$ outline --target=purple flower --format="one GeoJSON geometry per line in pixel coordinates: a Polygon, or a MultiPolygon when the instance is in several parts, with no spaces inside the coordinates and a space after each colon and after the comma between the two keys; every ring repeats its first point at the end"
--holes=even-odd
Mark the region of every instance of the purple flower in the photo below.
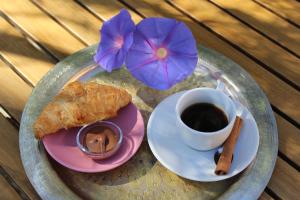
{"type": "Polygon", "coordinates": [[[127,55],[126,61],[126,65],[128,69],[134,77],[150,87],[161,90],[168,89],[185,78],[193,72],[196,66],[198,58],[198,54],[195,40],[189,28],[183,23],[173,19],[163,18],[146,18],[138,24],[134,32],[134,41],[127,55]]]}
{"type": "Polygon", "coordinates": [[[134,22],[131,19],[131,17],[127,10],[123,9],[120,12],[120,13],[104,23],[101,29],[101,40],[98,47],[96,54],[94,57],[95,62],[99,64],[103,68],[110,73],[114,69],[120,68],[124,62],[127,53],[132,44],[133,40],[133,32],[135,28],[134,22]]]}

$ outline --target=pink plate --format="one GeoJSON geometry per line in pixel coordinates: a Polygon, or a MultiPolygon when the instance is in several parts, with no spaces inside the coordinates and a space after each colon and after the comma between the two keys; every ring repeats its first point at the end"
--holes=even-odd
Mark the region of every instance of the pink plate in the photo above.
{"type": "Polygon", "coordinates": [[[46,149],[49,154],[58,162],[64,166],[76,171],[85,172],[102,172],[110,170],[115,168],[123,164],[127,161],[136,153],[142,142],[144,135],[144,124],[142,116],[140,112],[135,105],[131,103],[127,106],[119,111],[118,116],[112,119],[108,120],[115,123],[122,129],[123,135],[123,141],[119,150],[111,157],[107,159],[103,160],[94,160],[88,157],[77,147],[76,142],[76,137],[77,133],[80,128],[75,128],[67,130],[60,130],[59,133],[54,134],[44,137],[43,142],[46,149]]]}

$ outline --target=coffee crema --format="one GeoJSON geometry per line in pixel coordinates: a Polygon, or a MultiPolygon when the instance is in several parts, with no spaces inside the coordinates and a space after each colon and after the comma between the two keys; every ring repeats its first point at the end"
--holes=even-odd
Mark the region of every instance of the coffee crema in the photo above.
{"type": "Polygon", "coordinates": [[[228,125],[228,120],[226,115],[223,110],[212,104],[208,103],[197,103],[188,107],[182,112],[181,117],[182,121],[189,127],[197,131],[206,132],[212,132],[217,131],[222,129],[228,125]]]}

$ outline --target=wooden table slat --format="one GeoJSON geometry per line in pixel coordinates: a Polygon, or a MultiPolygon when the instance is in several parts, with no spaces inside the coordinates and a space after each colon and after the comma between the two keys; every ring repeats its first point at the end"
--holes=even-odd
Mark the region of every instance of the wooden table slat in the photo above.
{"type": "Polygon", "coordinates": [[[174,0],[173,2],[179,7],[201,22],[239,47],[253,56],[261,62],[268,66],[272,71],[277,73],[284,77],[290,81],[298,87],[300,86],[300,78],[299,80],[300,72],[297,67],[300,65],[300,59],[294,56],[278,46],[272,42],[240,22],[210,3],[206,1],[196,1],[198,0],[182,1],[174,0]]]}
{"type": "Polygon", "coordinates": [[[294,168],[280,158],[278,157],[272,177],[268,185],[268,187],[280,197],[280,198],[290,200],[295,199],[299,199],[300,177],[300,173],[294,168]]]}
{"type": "Polygon", "coordinates": [[[211,0],[215,3],[224,8],[229,12],[240,19],[251,25],[271,38],[293,52],[299,55],[300,51],[300,30],[296,27],[290,24],[286,21],[273,13],[265,9],[254,2],[250,0],[237,0],[233,2],[231,1],[215,0],[211,0]]]}
{"type": "Polygon", "coordinates": [[[99,30],[102,25],[102,21],[93,15],[81,6],[73,1],[58,0],[54,1],[49,0],[45,1],[37,0],[33,0],[34,2],[42,7],[54,16],[58,20],[67,27],[75,34],[83,40],[84,40],[87,45],[91,45],[99,42],[99,30]],[[76,18],[73,17],[76,12],[76,18]]]}
{"type": "Polygon", "coordinates": [[[248,58],[238,51],[202,27],[197,25],[191,20],[169,5],[165,3],[161,3],[158,8],[156,2],[150,1],[138,1],[127,0],[126,2],[133,6],[139,9],[137,10],[147,17],[154,16],[160,16],[171,17],[176,18],[186,23],[190,28],[195,36],[197,42],[213,49],[215,49],[226,56],[230,58],[243,67],[249,73],[250,73],[267,95],[272,104],[296,121],[300,124],[300,110],[295,109],[296,107],[300,107],[300,95],[298,91],[291,87],[263,68],[262,68],[256,63],[252,60],[248,58]],[[287,103],[284,99],[289,95],[289,100],[287,103]]]}
{"type": "Polygon", "coordinates": [[[1,126],[0,133],[1,138],[0,143],[0,163],[1,165],[8,174],[13,178],[16,183],[26,194],[26,195],[32,199],[39,199],[38,195],[37,194],[27,178],[21,162],[20,157],[18,137],[18,130],[14,127],[4,118],[2,114],[0,114],[0,128],[1,126]]]}
{"type": "Polygon", "coordinates": [[[15,0],[13,4],[12,2],[7,0],[3,0],[5,1],[1,1],[1,7],[2,11],[12,19],[16,23],[25,30],[30,35],[38,41],[51,52],[59,58],[61,59],[83,48],[84,48],[84,44],[77,39],[71,34],[38,8],[32,3],[28,1],[20,0],[15,0]]]}
{"type": "Polygon", "coordinates": [[[279,151],[283,153],[285,155],[291,160],[299,166],[300,166],[300,129],[299,129],[284,119],[282,118],[277,114],[275,114],[277,125],[279,136],[279,151]]]}
{"type": "Polygon", "coordinates": [[[0,79],[0,103],[16,120],[20,121],[21,117],[22,111],[29,96],[31,92],[32,88],[29,86],[14,72],[2,61],[0,59],[0,75],[4,74],[0,79]]]}
{"type": "Polygon", "coordinates": [[[265,192],[263,192],[259,199],[260,200],[273,200],[273,198],[265,192]]]}
{"type": "Polygon", "coordinates": [[[0,199],[10,200],[14,200],[21,199],[21,198],[11,185],[6,181],[4,177],[0,175],[0,186],[1,190],[0,195],[0,199]]]}
{"type": "Polygon", "coordinates": [[[275,12],[279,15],[289,20],[300,27],[300,14],[299,9],[300,11],[300,6],[299,2],[296,1],[298,0],[271,0],[273,1],[267,0],[253,0],[261,4],[266,7],[275,12]]]}
{"type": "MultiPolygon", "coordinates": [[[[91,10],[98,16],[102,19],[105,20],[106,20],[120,12],[121,9],[124,8],[124,5],[119,2],[115,0],[111,1],[103,0],[96,0],[98,1],[92,0],[77,0],[80,2],[90,9],[91,10]]],[[[137,23],[142,19],[138,14],[131,10],[127,8],[126,8],[129,12],[133,20],[137,23]]]]}
{"type": "Polygon", "coordinates": [[[24,38],[20,32],[19,32],[4,19],[0,17],[0,39],[1,37],[0,44],[0,54],[14,66],[15,66],[17,71],[23,75],[26,79],[34,85],[38,82],[47,71],[54,65],[55,61],[41,51],[40,51],[35,48],[24,38]]]}

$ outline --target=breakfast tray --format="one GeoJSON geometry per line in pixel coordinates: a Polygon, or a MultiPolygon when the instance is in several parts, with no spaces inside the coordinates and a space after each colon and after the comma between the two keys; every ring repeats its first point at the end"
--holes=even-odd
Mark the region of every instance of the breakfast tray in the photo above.
{"type": "Polygon", "coordinates": [[[237,64],[216,52],[199,45],[199,59],[195,73],[186,80],[166,91],[157,91],[142,84],[132,77],[125,67],[110,73],[105,72],[93,62],[93,57],[97,46],[93,45],[70,56],[57,64],[37,85],[33,91],[23,112],[20,130],[20,137],[19,141],[22,161],[27,175],[32,184],[42,199],[145,199],[243,199],[257,199],[265,188],[271,176],[276,161],[278,146],[278,134],[275,119],[269,103],[265,95],[254,80],[237,64]],[[260,141],[258,152],[256,158],[248,168],[240,174],[224,181],[212,182],[197,182],[184,179],[169,171],[160,164],[152,154],[148,145],[146,135],[138,152],[125,164],[111,171],[100,173],[81,173],[70,170],[62,166],[49,157],[44,148],[43,144],[35,139],[32,132],[33,123],[42,109],[61,89],[67,83],[74,80],[85,81],[89,80],[126,88],[133,96],[133,103],[137,105],[143,115],[146,127],[151,112],[161,100],[174,93],[196,87],[215,87],[218,79],[225,83],[231,97],[238,100],[249,109],[256,121],[259,129],[260,141]]]}

